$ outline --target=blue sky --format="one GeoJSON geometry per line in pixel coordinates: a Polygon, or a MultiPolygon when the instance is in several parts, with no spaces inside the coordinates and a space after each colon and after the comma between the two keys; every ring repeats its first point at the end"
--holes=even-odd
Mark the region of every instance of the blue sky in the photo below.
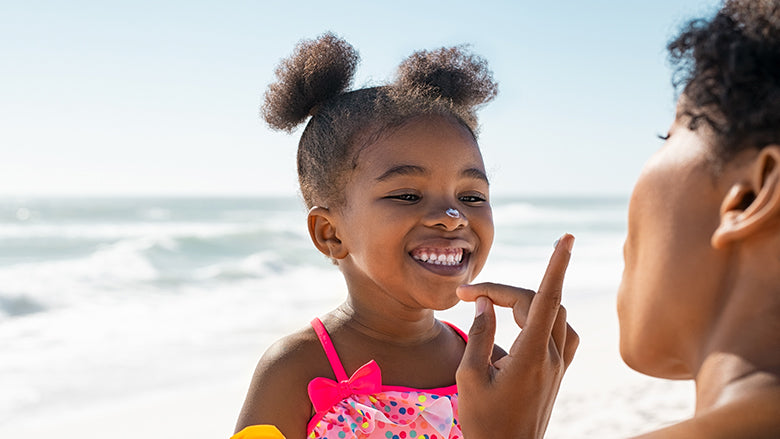
{"type": "Polygon", "coordinates": [[[351,42],[362,55],[355,86],[380,83],[390,78],[400,61],[415,50],[467,43],[488,60],[501,89],[498,98],[481,111],[481,144],[495,194],[628,194],[643,163],[661,144],[656,135],[665,133],[673,114],[674,98],[664,44],[687,18],[710,14],[720,3],[714,0],[582,1],[467,1],[322,2],[242,1],[26,1],[0,3],[0,152],[0,195],[291,195],[297,191],[294,160],[297,136],[270,131],[257,116],[262,94],[279,60],[290,53],[297,41],[331,30],[351,42]]]}

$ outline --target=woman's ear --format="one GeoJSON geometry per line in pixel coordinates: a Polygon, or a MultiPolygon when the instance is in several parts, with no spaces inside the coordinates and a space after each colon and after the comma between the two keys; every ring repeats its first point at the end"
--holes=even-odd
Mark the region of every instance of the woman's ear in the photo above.
{"type": "Polygon", "coordinates": [[[310,236],[314,244],[320,252],[334,260],[339,259],[343,259],[348,253],[343,243],[338,237],[335,217],[329,209],[316,206],[311,208],[308,214],[308,227],[310,236]]]}
{"type": "Polygon", "coordinates": [[[720,215],[720,224],[713,234],[710,242],[714,248],[722,248],[729,244],[743,239],[753,234],[763,230],[768,226],[780,220],[780,145],[770,145],[761,149],[749,165],[745,166],[745,177],[733,185],[721,204],[720,215]]]}

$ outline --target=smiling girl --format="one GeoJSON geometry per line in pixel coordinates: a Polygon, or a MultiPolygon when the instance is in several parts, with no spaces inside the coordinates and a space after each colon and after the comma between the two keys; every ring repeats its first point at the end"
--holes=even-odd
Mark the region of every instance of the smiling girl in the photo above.
{"type": "MultiPolygon", "coordinates": [[[[309,210],[308,227],[314,246],[333,261],[345,278],[348,298],[338,308],[312,321],[312,325],[275,343],[260,359],[235,430],[258,424],[273,424],[288,438],[400,437],[461,438],[455,375],[465,349],[466,335],[456,327],[436,320],[433,311],[447,309],[457,304],[456,287],[473,281],[484,265],[494,237],[488,180],[477,140],[475,109],[495,97],[497,89],[485,61],[458,48],[416,53],[401,64],[394,84],[348,91],[358,58],[351,45],[329,33],[315,40],[303,42],[277,70],[278,81],[269,87],[263,109],[264,119],[274,128],[290,131],[310,117],[298,146],[298,172],[302,196],[309,210]]],[[[505,354],[498,347],[493,350],[495,360],[505,354]]]]}

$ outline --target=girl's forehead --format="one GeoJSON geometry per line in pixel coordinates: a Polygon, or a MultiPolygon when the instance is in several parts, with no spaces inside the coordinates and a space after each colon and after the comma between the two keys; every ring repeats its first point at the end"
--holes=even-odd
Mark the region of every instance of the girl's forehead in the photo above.
{"type": "Polygon", "coordinates": [[[417,117],[399,126],[386,129],[362,145],[356,152],[355,161],[358,166],[372,163],[378,160],[387,161],[395,161],[436,159],[441,160],[460,158],[467,160],[475,160],[482,164],[482,158],[476,138],[469,128],[450,117],[434,115],[417,117]]]}
{"type": "Polygon", "coordinates": [[[434,176],[442,178],[459,178],[466,177],[486,180],[483,160],[478,146],[471,132],[455,124],[447,123],[439,123],[427,124],[421,122],[405,127],[365,148],[360,153],[354,170],[378,182],[385,181],[395,177],[419,177],[434,176]]]}

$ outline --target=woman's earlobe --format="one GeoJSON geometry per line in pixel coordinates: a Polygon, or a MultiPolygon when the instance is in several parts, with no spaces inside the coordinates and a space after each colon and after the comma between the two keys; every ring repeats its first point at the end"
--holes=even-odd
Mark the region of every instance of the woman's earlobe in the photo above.
{"type": "Polygon", "coordinates": [[[347,254],[346,248],[343,243],[338,237],[336,219],[330,210],[323,207],[315,206],[310,209],[307,220],[310,237],[316,248],[325,255],[333,259],[343,259],[347,254]]]}
{"type": "Polygon", "coordinates": [[[765,229],[768,225],[775,224],[780,217],[780,146],[770,145],[763,148],[757,155],[752,164],[748,166],[746,178],[733,185],[721,204],[720,215],[720,224],[711,237],[711,243],[714,248],[723,248],[729,244],[743,239],[765,229]]]}

